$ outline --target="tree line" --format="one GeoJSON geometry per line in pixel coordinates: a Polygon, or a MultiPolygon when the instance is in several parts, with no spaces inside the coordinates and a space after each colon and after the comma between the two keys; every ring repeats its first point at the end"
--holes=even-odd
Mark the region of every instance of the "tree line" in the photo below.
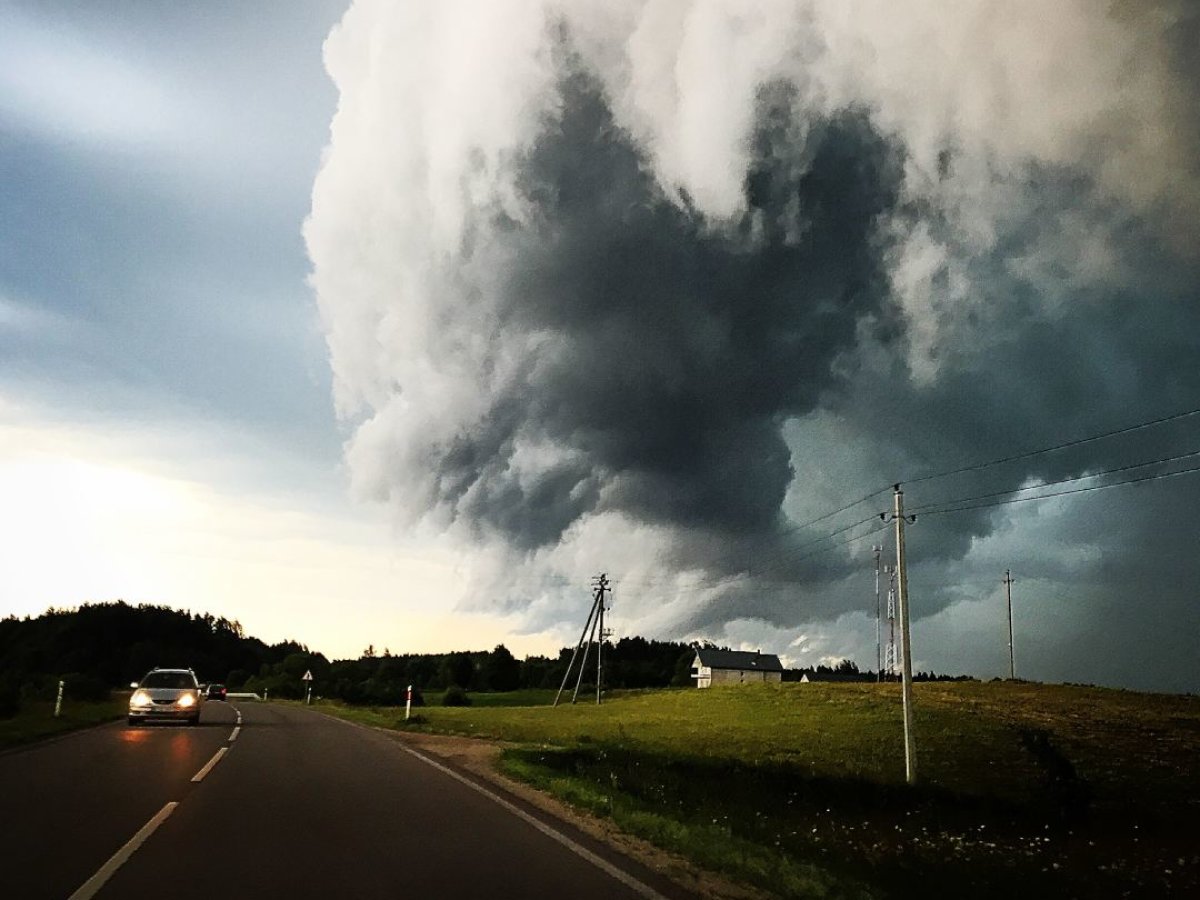
{"type": "MultiPolygon", "coordinates": [[[[106,698],[113,688],[126,686],[154,667],[191,667],[202,682],[220,682],[233,691],[245,690],[289,700],[304,697],[304,674],[311,671],[315,693],[352,704],[403,705],[410,684],[420,697],[424,692],[503,692],[524,689],[557,689],[562,682],[575,648],[562,648],[556,656],[533,655],[519,661],[502,643],[489,651],[401,654],[368,646],[356,659],[333,660],[291,639],[270,645],[245,633],[238,621],[154,605],[131,605],[118,601],[85,605],[75,610],[49,610],[41,616],[0,619],[0,716],[12,715],[23,702],[53,699],[60,678],[69,699],[94,700],[106,698]]],[[[604,644],[604,685],[607,690],[689,686],[696,645],[633,636],[604,644]]],[[[785,670],[783,680],[875,681],[875,673],[861,671],[847,659],[833,666],[785,670]]],[[[593,647],[581,688],[595,691],[595,651],[593,647]]],[[[922,673],[915,680],[943,680],[949,677],[922,673]]]]}
{"type": "Polygon", "coordinates": [[[153,667],[192,667],[202,680],[245,680],[266,667],[274,666],[294,653],[308,650],[292,640],[270,645],[246,634],[238,621],[152,605],[132,606],[121,601],[84,605],[74,610],[51,609],[38,617],[0,618],[0,714],[11,714],[22,702],[52,699],[62,679],[67,699],[94,700],[106,698],[112,689],[139,679],[153,667]]]}
{"type": "MultiPolygon", "coordinates": [[[[403,704],[408,684],[418,691],[501,691],[559,687],[574,648],[563,648],[556,657],[532,655],[520,661],[502,644],[489,651],[462,651],[446,653],[397,654],[368,647],[358,658],[332,661],[295,640],[269,644],[246,634],[238,621],[154,605],[132,605],[119,601],[84,605],[74,610],[50,610],[36,617],[0,619],[0,714],[11,715],[22,702],[52,699],[60,679],[65,681],[67,698],[83,700],[103,699],[113,688],[125,686],[155,667],[191,667],[202,682],[220,682],[233,691],[247,690],[282,698],[301,698],[304,691],[303,673],[311,671],[318,694],[356,704],[403,704]]],[[[690,667],[695,650],[685,643],[630,637],[604,644],[605,688],[641,688],[691,684],[690,667]]],[[[583,686],[594,688],[594,648],[583,686]]]]}

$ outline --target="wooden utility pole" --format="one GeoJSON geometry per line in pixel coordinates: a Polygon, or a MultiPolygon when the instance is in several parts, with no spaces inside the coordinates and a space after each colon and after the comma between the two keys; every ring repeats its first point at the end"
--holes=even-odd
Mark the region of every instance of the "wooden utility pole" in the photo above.
{"type": "Polygon", "coordinates": [[[579,651],[593,624],[593,618],[596,612],[595,601],[590,609],[589,614],[568,666],[554,702],[553,707],[558,705],[579,651]]]}
{"type": "Polygon", "coordinates": [[[599,633],[600,641],[597,645],[597,703],[600,703],[602,674],[602,645],[605,635],[603,621],[605,594],[609,592],[609,583],[604,573],[595,578],[595,592],[588,616],[564,676],[553,705],[558,705],[581,648],[583,653],[571,702],[576,703],[592,645],[599,633]]]}
{"type": "Polygon", "coordinates": [[[1011,587],[1014,581],[1011,576],[1010,570],[1006,570],[1003,582],[1005,586],[1006,590],[1008,625],[1008,646],[1010,667],[1009,676],[1009,680],[1015,680],[1014,645],[1013,638],[1013,629],[1011,587]]]}

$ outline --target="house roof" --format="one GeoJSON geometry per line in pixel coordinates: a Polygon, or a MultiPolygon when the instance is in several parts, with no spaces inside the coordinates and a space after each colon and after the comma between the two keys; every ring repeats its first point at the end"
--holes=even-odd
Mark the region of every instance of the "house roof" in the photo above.
{"type": "Polygon", "coordinates": [[[783,667],[777,655],[763,654],[757,652],[720,650],[705,648],[700,648],[696,650],[700,665],[715,669],[723,669],[782,672],[783,667]]]}

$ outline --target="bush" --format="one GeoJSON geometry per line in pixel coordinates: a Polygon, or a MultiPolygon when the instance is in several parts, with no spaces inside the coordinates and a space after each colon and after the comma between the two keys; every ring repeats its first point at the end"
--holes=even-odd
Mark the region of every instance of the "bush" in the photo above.
{"type": "Polygon", "coordinates": [[[111,692],[111,688],[105,681],[93,675],[73,673],[64,676],[64,697],[72,700],[88,702],[97,702],[109,700],[111,692]]]}
{"type": "Polygon", "coordinates": [[[4,679],[0,684],[0,719],[12,718],[20,711],[21,703],[21,694],[16,684],[4,679]]]}
{"type": "Polygon", "coordinates": [[[442,700],[442,705],[446,707],[463,707],[471,705],[471,701],[466,691],[457,685],[453,685],[445,691],[442,700]]]}
{"type": "Polygon", "coordinates": [[[55,701],[57,690],[57,679],[52,679],[44,676],[40,676],[21,685],[20,690],[20,697],[22,704],[26,703],[51,702],[55,701]]]}

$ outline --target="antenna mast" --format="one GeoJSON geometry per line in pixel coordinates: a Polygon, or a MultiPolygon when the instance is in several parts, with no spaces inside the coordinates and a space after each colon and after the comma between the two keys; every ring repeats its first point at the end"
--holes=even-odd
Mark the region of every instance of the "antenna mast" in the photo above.
{"type": "Polygon", "coordinates": [[[877,682],[882,680],[881,621],[880,569],[882,548],[880,544],[873,547],[875,562],[875,589],[876,611],[877,673],[877,682]]]}
{"type": "Polygon", "coordinates": [[[889,623],[889,638],[884,663],[889,679],[894,678],[897,665],[896,638],[895,632],[896,618],[895,567],[890,565],[885,565],[884,570],[888,576],[887,609],[887,616],[889,623]]]}

